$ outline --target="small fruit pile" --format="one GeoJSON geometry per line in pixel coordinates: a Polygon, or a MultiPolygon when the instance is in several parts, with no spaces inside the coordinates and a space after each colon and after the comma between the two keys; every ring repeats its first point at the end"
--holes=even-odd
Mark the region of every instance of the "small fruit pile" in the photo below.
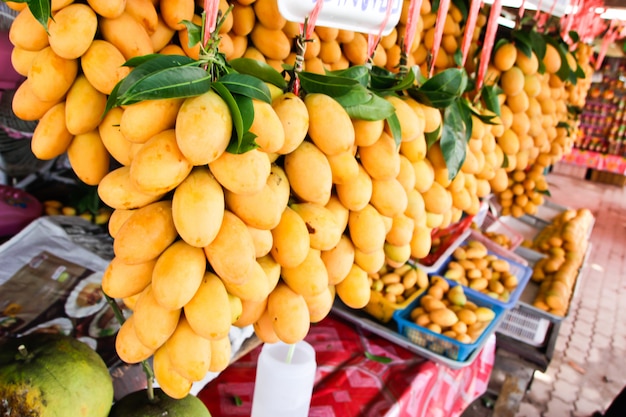
{"type": "Polygon", "coordinates": [[[429,284],[428,275],[422,270],[407,264],[393,269],[386,265],[378,273],[368,274],[368,277],[371,283],[371,291],[380,293],[388,302],[395,304],[399,304],[403,302],[421,289],[427,288],[429,284]]]}
{"type": "Polygon", "coordinates": [[[82,211],[71,205],[64,204],[63,202],[56,200],[45,200],[43,202],[44,214],[50,216],[58,215],[71,216],[78,216],[90,222],[92,222],[98,225],[106,225],[108,222],[113,210],[108,207],[100,207],[95,214],[89,211],[82,211]]]}
{"type": "Polygon", "coordinates": [[[410,311],[410,318],[414,323],[431,331],[451,338],[463,343],[472,343],[476,341],[495,316],[495,312],[487,307],[479,306],[468,300],[461,285],[450,286],[446,280],[439,276],[433,276],[426,294],[420,297],[419,305],[410,311]]]}
{"type": "Polygon", "coordinates": [[[448,263],[443,276],[448,279],[456,281],[462,285],[485,294],[491,297],[505,302],[509,300],[510,294],[518,287],[518,277],[511,271],[509,262],[492,254],[489,254],[487,249],[483,243],[473,240],[469,240],[465,245],[460,247],[455,250],[452,256],[452,260],[448,263]]]}
{"type": "Polygon", "coordinates": [[[535,165],[527,171],[521,170],[515,170],[509,173],[508,187],[498,195],[498,201],[502,207],[501,216],[511,215],[514,217],[522,217],[524,214],[533,215],[537,213],[537,208],[544,203],[543,193],[547,192],[548,188],[548,183],[543,173],[543,169],[540,165],[535,165]]]}

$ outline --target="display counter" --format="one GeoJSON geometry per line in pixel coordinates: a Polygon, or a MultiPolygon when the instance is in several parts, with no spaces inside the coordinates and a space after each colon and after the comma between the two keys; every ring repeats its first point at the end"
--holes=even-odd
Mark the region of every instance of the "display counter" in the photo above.
{"type": "MultiPolygon", "coordinates": [[[[319,324],[314,324],[305,340],[315,348],[317,364],[316,377],[309,416],[445,416],[452,417],[461,415],[468,405],[486,391],[494,362],[496,337],[492,335],[471,365],[456,370],[426,359],[362,328],[355,326],[332,313],[319,324]]],[[[251,411],[257,360],[261,350],[259,345],[232,364],[198,393],[198,397],[205,403],[214,417],[227,416],[249,416],[251,411]]]]}
{"type": "Polygon", "coordinates": [[[562,162],[582,166],[600,171],[604,171],[626,176],[626,158],[618,155],[606,154],[591,151],[587,151],[574,148],[571,152],[563,157],[562,162]]]}

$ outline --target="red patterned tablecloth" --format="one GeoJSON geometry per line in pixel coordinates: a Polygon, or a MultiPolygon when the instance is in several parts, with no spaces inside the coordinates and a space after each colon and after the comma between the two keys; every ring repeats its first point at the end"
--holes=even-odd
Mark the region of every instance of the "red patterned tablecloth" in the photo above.
{"type": "MultiPolygon", "coordinates": [[[[470,403],[486,391],[495,357],[495,335],[491,336],[482,351],[471,365],[457,370],[429,361],[393,343],[359,328],[355,328],[341,319],[331,315],[320,323],[313,325],[306,339],[315,349],[318,366],[309,417],[367,417],[382,416],[415,417],[458,417],[470,403]],[[366,357],[365,352],[390,358],[391,362],[384,364],[366,357]]],[[[256,363],[261,347],[259,346],[232,364],[198,393],[198,397],[205,403],[214,417],[250,416],[256,371],[256,363]],[[237,406],[235,398],[242,400],[237,406]]]]}
{"type": "Polygon", "coordinates": [[[626,158],[616,155],[604,154],[596,152],[581,150],[574,148],[571,152],[563,157],[562,162],[583,166],[601,171],[606,171],[622,175],[626,175],[626,158]]]}

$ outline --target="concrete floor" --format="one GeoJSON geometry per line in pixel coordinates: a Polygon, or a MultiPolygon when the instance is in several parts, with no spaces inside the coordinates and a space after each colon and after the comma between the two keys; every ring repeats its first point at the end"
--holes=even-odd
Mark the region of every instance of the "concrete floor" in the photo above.
{"type": "Polygon", "coordinates": [[[626,188],[583,180],[585,169],[568,165],[560,165],[548,176],[552,202],[574,208],[588,207],[595,214],[596,222],[591,237],[592,249],[569,315],[562,323],[557,338],[553,356],[545,372],[535,371],[530,385],[514,408],[502,413],[494,411],[492,406],[497,397],[486,395],[469,407],[462,417],[584,417],[591,416],[594,411],[604,411],[626,384],[626,302],[621,299],[626,296],[626,188]]]}

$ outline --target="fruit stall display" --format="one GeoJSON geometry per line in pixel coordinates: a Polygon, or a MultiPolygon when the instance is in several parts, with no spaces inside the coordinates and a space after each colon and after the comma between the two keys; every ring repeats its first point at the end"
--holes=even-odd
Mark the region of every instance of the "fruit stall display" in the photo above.
{"type": "MultiPolygon", "coordinates": [[[[403,266],[410,260],[417,262],[431,253],[434,233],[480,212],[481,200],[494,194],[509,215],[533,214],[546,191],[543,171],[570,151],[577,136],[578,119],[567,107],[583,105],[590,84],[592,47],[581,41],[564,42],[559,32],[527,24],[495,42],[497,11],[442,1],[436,11],[429,1],[403,1],[398,26],[374,43],[371,36],[356,31],[289,22],[279,13],[277,0],[196,1],[192,0],[90,0],[86,2],[51,1],[50,16],[40,9],[33,15],[26,3],[6,2],[19,13],[10,28],[13,67],[26,78],[14,94],[13,111],[21,120],[38,121],[31,142],[33,154],[44,161],[66,154],[78,179],[96,188],[100,199],[112,210],[108,224],[115,254],[103,276],[102,290],[134,311],[120,329],[115,345],[121,360],[133,364],[153,358],[155,378],[168,397],[181,398],[210,371],[222,371],[230,362],[229,328],[252,325],[261,341],[295,343],[330,312],[336,296],[352,310],[367,307],[373,290],[383,290],[388,301],[399,303],[427,286],[422,277],[403,266]],[[479,38],[487,45],[479,52],[479,38]]],[[[457,323],[449,313],[436,313],[433,322],[457,323]]]]}

